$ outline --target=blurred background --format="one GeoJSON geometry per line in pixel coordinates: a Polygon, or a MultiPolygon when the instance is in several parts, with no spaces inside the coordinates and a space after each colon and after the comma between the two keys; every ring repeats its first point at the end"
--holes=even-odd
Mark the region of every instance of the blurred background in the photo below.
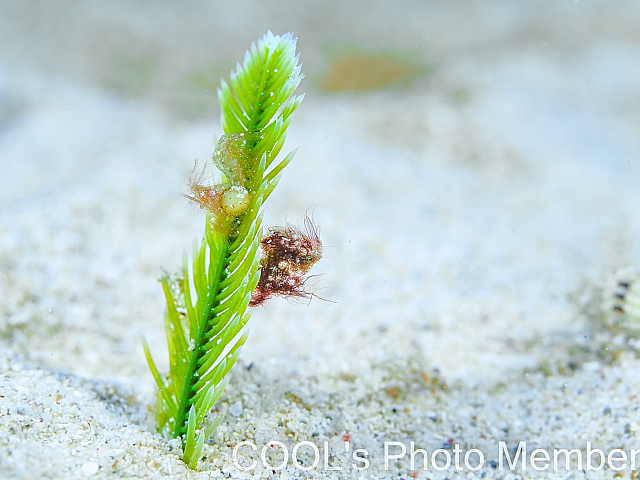
{"type": "Polygon", "coordinates": [[[356,374],[391,358],[440,370],[447,380],[471,384],[504,382],[528,369],[562,370],[596,357],[590,342],[601,332],[580,312],[585,293],[616,268],[637,264],[640,258],[640,117],[640,4],[634,1],[558,0],[536,1],[365,1],[339,2],[0,1],[0,343],[15,359],[51,369],[154,386],[142,354],[141,337],[146,336],[159,364],[166,365],[161,288],[157,281],[163,269],[173,270],[202,234],[204,216],[180,197],[195,158],[208,158],[220,131],[216,87],[264,32],[295,32],[305,78],[298,90],[307,94],[289,131],[286,149],[301,148],[266,207],[266,225],[300,222],[308,210],[320,226],[326,257],[314,267],[313,291],[319,296],[307,304],[275,299],[255,311],[243,362],[260,362],[303,375],[356,374]]]}

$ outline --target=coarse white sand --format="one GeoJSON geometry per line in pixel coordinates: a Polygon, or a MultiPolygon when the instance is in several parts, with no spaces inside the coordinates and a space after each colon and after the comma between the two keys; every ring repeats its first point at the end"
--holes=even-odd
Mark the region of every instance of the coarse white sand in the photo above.
{"type": "MultiPolygon", "coordinates": [[[[640,449],[640,345],[631,334],[609,331],[598,322],[600,297],[619,267],[640,266],[640,61],[639,4],[590,1],[516,3],[503,0],[480,4],[462,0],[444,3],[406,2],[299,5],[291,3],[158,3],[116,2],[4,3],[0,5],[0,458],[0,478],[413,478],[615,478],[633,478],[631,469],[581,472],[575,461],[567,470],[499,469],[499,446],[556,449],[640,449]],[[316,298],[308,304],[276,299],[255,310],[249,325],[252,332],[218,407],[230,409],[194,473],[181,462],[179,440],[167,441],[155,432],[153,413],[155,387],[142,353],[141,340],[145,336],[160,367],[167,367],[160,271],[174,269],[202,233],[204,216],[179,197],[196,157],[207,158],[220,131],[213,92],[206,93],[211,112],[194,114],[174,70],[157,69],[158,83],[121,85],[132,79],[109,70],[130,53],[184,73],[199,62],[229,67],[268,27],[277,33],[295,29],[307,78],[300,88],[308,93],[291,126],[285,150],[301,147],[265,208],[265,225],[299,222],[310,207],[320,227],[326,255],[314,268],[316,298]],[[404,89],[391,88],[369,93],[321,93],[317,88],[331,51],[353,44],[376,51],[420,52],[431,71],[404,89]],[[479,448],[485,461],[479,470],[411,466],[409,455],[384,465],[384,442],[399,442],[429,451],[479,448]],[[287,445],[290,461],[281,472],[262,467],[260,450],[275,440],[287,445]],[[304,440],[319,446],[320,461],[311,471],[302,471],[290,460],[293,447],[304,440]],[[257,460],[255,469],[242,472],[232,462],[233,448],[242,440],[253,441],[259,450],[241,447],[241,466],[257,460]],[[370,466],[361,472],[352,466],[354,449],[367,449],[370,466]]],[[[298,450],[303,466],[313,463],[309,445],[298,450]]],[[[283,458],[273,447],[266,459],[274,466],[283,458]]],[[[130,73],[137,82],[145,72],[130,73]]]]}

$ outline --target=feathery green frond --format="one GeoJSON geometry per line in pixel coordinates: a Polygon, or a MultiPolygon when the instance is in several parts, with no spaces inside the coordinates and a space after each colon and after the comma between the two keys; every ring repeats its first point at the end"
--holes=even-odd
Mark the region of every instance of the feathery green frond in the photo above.
{"type": "Polygon", "coordinates": [[[145,342],[144,347],[146,357],[159,390],[156,411],[159,429],[172,437],[182,437],[184,461],[194,469],[203,449],[204,442],[221,422],[223,412],[205,425],[207,416],[223,392],[227,382],[226,376],[237,360],[248,335],[245,328],[250,316],[247,309],[260,277],[259,247],[262,236],[262,204],[274,189],[283,169],[293,158],[295,150],[279,162],[274,162],[286,139],[286,132],[294,112],[302,100],[302,96],[292,97],[302,78],[295,50],[297,41],[289,34],[276,36],[269,32],[256,44],[252,44],[243,61],[230,76],[229,83],[222,80],[218,95],[222,111],[221,122],[224,132],[214,150],[212,161],[221,172],[221,182],[213,187],[201,185],[195,180],[191,186],[192,199],[208,210],[203,241],[196,249],[190,263],[185,257],[180,274],[174,277],[166,275],[160,280],[167,304],[165,328],[169,353],[169,375],[163,377],[156,368],[145,342]]]}

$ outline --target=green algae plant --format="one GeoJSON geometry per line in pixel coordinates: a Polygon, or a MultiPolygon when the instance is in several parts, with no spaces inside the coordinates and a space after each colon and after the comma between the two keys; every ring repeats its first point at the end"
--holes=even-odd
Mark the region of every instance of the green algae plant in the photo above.
{"type": "Polygon", "coordinates": [[[221,109],[221,122],[224,133],[215,146],[211,160],[221,173],[219,183],[208,184],[207,170],[194,174],[188,183],[189,191],[185,196],[206,210],[205,234],[190,263],[185,256],[181,271],[175,276],[164,275],[161,281],[167,303],[165,326],[170,362],[168,375],[159,374],[145,342],[144,348],[148,363],[159,389],[156,410],[158,429],[169,438],[182,437],[183,460],[191,468],[195,468],[206,441],[223,418],[224,412],[212,418],[207,417],[225,388],[228,373],[237,360],[249,333],[244,328],[250,318],[249,307],[260,305],[272,295],[309,296],[303,287],[307,270],[321,257],[321,245],[315,229],[308,219],[305,233],[292,226],[271,228],[263,239],[261,207],[276,186],[284,168],[293,158],[295,151],[278,160],[294,112],[303,98],[293,94],[302,77],[296,51],[296,41],[289,33],[278,37],[269,32],[256,44],[252,44],[241,65],[232,72],[228,83],[223,80],[218,92],[221,109]]]}

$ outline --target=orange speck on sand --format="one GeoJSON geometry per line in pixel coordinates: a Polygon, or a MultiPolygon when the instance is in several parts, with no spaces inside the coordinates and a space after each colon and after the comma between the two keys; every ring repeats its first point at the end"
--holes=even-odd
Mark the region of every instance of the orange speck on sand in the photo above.
{"type": "Polygon", "coordinates": [[[405,61],[390,54],[376,54],[354,53],[335,60],[331,65],[321,82],[320,87],[324,92],[355,91],[361,92],[381,89],[393,85],[407,84],[416,77],[425,72],[425,69],[405,61]]]}

